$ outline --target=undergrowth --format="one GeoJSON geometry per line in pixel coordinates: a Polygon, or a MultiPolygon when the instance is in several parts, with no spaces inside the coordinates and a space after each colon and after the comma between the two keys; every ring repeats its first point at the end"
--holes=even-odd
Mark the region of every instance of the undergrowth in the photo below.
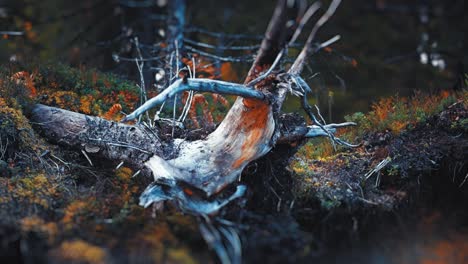
{"type": "Polygon", "coordinates": [[[60,64],[25,65],[11,64],[0,68],[0,234],[6,225],[19,229],[21,243],[31,243],[31,252],[38,248],[43,259],[36,262],[59,262],[88,263],[129,262],[141,260],[142,253],[148,262],[177,262],[194,263],[194,258],[187,241],[178,240],[189,232],[196,244],[202,240],[197,235],[194,219],[173,213],[170,217],[159,216],[158,221],[154,220],[151,210],[145,210],[138,205],[138,198],[147,182],[142,178],[131,178],[136,172],[124,166],[118,168],[90,167],[85,158],[79,153],[51,145],[37,135],[26,116],[36,102],[117,121],[123,116],[122,112],[129,113],[138,105],[140,91],[137,85],[111,74],[104,74],[91,69],[73,68],[60,64]],[[129,257],[123,261],[114,257],[117,248],[125,248],[129,257]],[[29,241],[36,236],[40,241],[29,241]]]}
{"type": "MultiPolygon", "coordinates": [[[[341,138],[350,142],[358,143],[368,134],[382,132],[390,132],[395,136],[412,129],[419,123],[425,122],[431,116],[440,112],[448,106],[458,101],[468,104],[468,90],[464,90],[459,92],[453,92],[443,91],[437,94],[425,94],[421,92],[416,92],[415,95],[409,98],[396,96],[381,99],[371,106],[371,111],[367,113],[358,112],[350,115],[345,116],[346,121],[355,122],[357,126],[338,130],[336,135],[341,138]]],[[[310,160],[311,159],[327,159],[337,153],[333,148],[328,139],[323,138],[309,140],[298,152],[297,157],[310,160]]],[[[453,126],[462,126],[467,120],[460,120],[453,126]]],[[[338,153],[346,148],[338,146],[338,153]]]]}

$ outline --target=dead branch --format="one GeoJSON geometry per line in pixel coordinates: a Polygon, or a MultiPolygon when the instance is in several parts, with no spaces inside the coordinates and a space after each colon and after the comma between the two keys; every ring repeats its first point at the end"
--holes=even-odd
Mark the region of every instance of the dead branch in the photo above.
{"type": "Polygon", "coordinates": [[[164,148],[159,138],[142,126],[132,126],[109,121],[99,118],[44,105],[36,105],[32,112],[30,119],[36,127],[46,138],[55,143],[84,151],[89,154],[95,155],[116,161],[122,161],[127,165],[139,169],[144,168],[144,162],[154,155],[164,156],[164,148]]]}
{"type": "MultiPolygon", "coordinates": [[[[302,140],[309,137],[326,136],[341,144],[346,144],[332,135],[338,127],[353,125],[352,123],[334,124],[322,124],[316,119],[307,103],[306,96],[311,90],[303,79],[299,76],[304,59],[310,53],[313,39],[318,28],[326,22],[333,13],[340,1],[334,1],[328,10],[315,26],[301,54],[289,72],[275,75],[273,79],[266,79],[279,63],[288,45],[296,39],[304,24],[318,8],[318,4],[314,5],[306,11],[290,1],[279,0],[254,62],[245,80],[244,85],[208,79],[185,78],[177,80],[155,97],[147,101],[132,113],[125,117],[123,121],[133,120],[153,107],[161,105],[168,99],[184,91],[194,91],[236,95],[240,96],[233,105],[220,125],[204,139],[189,141],[177,138],[164,142],[159,139],[157,130],[145,134],[147,128],[140,125],[129,126],[54,108],[38,105],[35,110],[31,119],[40,125],[47,138],[54,139],[60,143],[113,160],[127,162],[139,168],[147,168],[152,172],[155,183],[147,188],[141,197],[140,203],[145,207],[154,202],[171,200],[184,210],[202,215],[211,214],[232,200],[242,196],[244,189],[238,185],[237,191],[227,197],[211,200],[205,199],[215,195],[237,180],[244,169],[249,163],[267,154],[274,147],[278,140],[302,140]],[[288,92],[294,86],[297,93],[303,97],[304,106],[314,122],[313,126],[299,127],[285,133],[279,123],[282,105],[288,92]],[[248,87],[255,84],[255,90],[248,87]],[[287,21],[296,21],[293,25],[287,21]],[[290,16],[296,12],[295,18],[290,16]]],[[[174,55],[178,50],[171,53],[170,65],[174,64],[174,55]]]]}
{"type": "Polygon", "coordinates": [[[208,92],[222,94],[236,95],[248,98],[263,100],[267,97],[262,92],[253,90],[239,84],[209,79],[179,79],[172,84],[157,96],[152,98],[123,119],[122,123],[136,118],[145,112],[152,108],[160,105],[168,99],[174,97],[178,93],[190,90],[201,92],[208,92]]]}
{"type": "Polygon", "coordinates": [[[313,42],[315,38],[316,34],[320,28],[320,27],[324,25],[334,13],[341,2],[341,0],[333,0],[328,9],[325,13],[317,22],[314,26],[301,52],[291,67],[289,73],[293,75],[299,75],[302,71],[306,58],[311,55],[314,51],[313,42]]]}

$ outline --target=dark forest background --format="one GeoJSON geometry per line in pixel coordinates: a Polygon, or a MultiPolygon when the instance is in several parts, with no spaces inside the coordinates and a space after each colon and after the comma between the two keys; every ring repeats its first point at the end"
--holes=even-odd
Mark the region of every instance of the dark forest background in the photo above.
{"type": "MultiPolygon", "coordinates": [[[[458,89],[463,86],[468,59],[466,54],[467,46],[464,33],[468,32],[468,21],[463,0],[449,1],[420,0],[416,1],[355,0],[343,2],[336,14],[319,35],[317,39],[324,41],[337,34],[341,35],[341,40],[310,59],[305,76],[316,92],[315,99],[330,121],[340,121],[345,114],[358,111],[367,111],[372,103],[380,97],[397,95],[410,96],[416,91],[437,92],[442,89],[458,89]]],[[[38,1],[30,0],[17,1],[5,0],[0,2],[0,31],[18,31],[23,33],[19,36],[3,34],[0,40],[0,62],[16,61],[23,63],[49,61],[57,61],[77,67],[95,68],[103,71],[116,73],[130,80],[138,81],[137,70],[133,62],[115,62],[113,55],[135,57],[135,49],[131,41],[136,35],[144,45],[160,45],[164,40],[169,0],[142,1],[128,0],[99,0],[71,1],[49,0],[38,1]]],[[[274,1],[268,0],[251,1],[196,0],[187,2],[185,35],[192,39],[215,45],[254,45],[259,43],[273,10],[274,1]],[[198,32],[200,28],[211,32],[237,34],[249,34],[251,38],[236,41],[220,38],[213,38],[198,32]]],[[[250,66],[250,62],[233,62],[233,69],[240,83],[250,66]]],[[[294,111],[300,107],[291,101],[285,105],[285,111],[294,111]]],[[[252,56],[252,50],[223,55],[252,56]]],[[[147,76],[154,76],[155,70],[147,69],[147,76]]],[[[147,85],[152,88],[151,79],[147,85]]]]}

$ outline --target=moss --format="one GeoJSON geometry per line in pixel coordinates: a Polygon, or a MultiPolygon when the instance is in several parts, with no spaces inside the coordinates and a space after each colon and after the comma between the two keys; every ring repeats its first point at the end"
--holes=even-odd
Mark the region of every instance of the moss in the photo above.
{"type": "Polygon", "coordinates": [[[193,264],[198,263],[190,254],[188,250],[189,249],[175,248],[177,249],[172,249],[168,250],[168,262],[173,263],[178,263],[193,264]]]}
{"type": "Polygon", "coordinates": [[[93,245],[85,241],[81,240],[74,240],[70,241],[65,241],[57,248],[52,250],[49,254],[51,258],[57,261],[63,262],[82,263],[97,264],[106,263],[107,253],[103,248],[93,245]]]}
{"type": "Polygon", "coordinates": [[[144,178],[131,178],[134,172],[130,168],[122,167],[115,171],[94,167],[88,167],[86,160],[75,152],[62,149],[48,144],[35,133],[25,115],[32,104],[40,102],[92,115],[103,115],[107,112],[109,119],[119,119],[120,110],[128,112],[139,99],[139,90],[135,85],[114,76],[86,69],[75,69],[60,65],[20,66],[13,65],[0,69],[0,139],[3,147],[7,145],[7,151],[0,150],[0,225],[16,226],[22,239],[38,238],[34,245],[46,251],[52,262],[98,263],[119,261],[112,256],[120,250],[127,250],[138,259],[149,259],[153,262],[173,262],[196,263],[194,256],[200,257],[200,253],[192,252],[190,248],[200,248],[201,239],[195,219],[174,212],[158,213],[156,222],[151,211],[138,206],[138,197],[147,183],[144,178]],[[9,77],[18,72],[28,72],[22,74],[30,79],[27,84],[24,80],[16,82],[9,77]]]}
{"type": "Polygon", "coordinates": [[[37,64],[22,65],[16,64],[12,64],[8,70],[3,69],[0,78],[5,82],[10,82],[10,76],[14,76],[20,73],[24,73],[27,77],[27,82],[22,80],[17,84],[21,84],[28,95],[35,95],[33,96],[22,96],[26,98],[32,97],[33,101],[42,103],[88,114],[99,116],[109,110],[114,104],[118,103],[122,105],[122,111],[129,112],[134,109],[140,98],[140,92],[138,86],[131,82],[120,78],[115,75],[111,74],[102,73],[94,69],[78,68],[74,68],[58,63],[43,63],[37,64]],[[34,93],[30,93],[33,89],[34,93]]]}
{"type": "Polygon", "coordinates": [[[345,116],[346,121],[356,122],[359,128],[354,132],[354,136],[362,136],[366,133],[388,130],[397,135],[418,123],[426,121],[426,118],[440,112],[447,106],[456,102],[457,98],[463,98],[467,95],[465,91],[454,93],[443,91],[438,94],[426,95],[419,93],[410,98],[403,98],[396,96],[382,99],[372,105],[372,111],[366,114],[360,112],[345,116]]]}
{"type": "Polygon", "coordinates": [[[38,140],[33,131],[28,120],[24,115],[17,102],[14,98],[10,98],[9,102],[4,98],[0,98],[0,127],[3,135],[9,136],[12,141],[18,141],[20,144],[19,148],[30,148],[36,150],[37,148],[38,140]]]}
{"type": "Polygon", "coordinates": [[[46,209],[48,209],[52,206],[53,200],[58,194],[57,186],[49,179],[43,174],[32,174],[22,178],[14,178],[9,182],[8,187],[10,192],[11,198],[23,203],[37,205],[41,206],[46,209]]]}
{"type": "MultiPolygon", "coordinates": [[[[381,100],[379,104],[374,106],[374,110],[366,114],[356,113],[348,117],[349,121],[358,122],[358,129],[348,129],[337,133],[338,137],[354,141],[365,140],[362,146],[351,151],[339,147],[338,152],[328,154],[322,144],[327,141],[311,141],[299,150],[289,165],[294,174],[294,192],[299,201],[316,200],[325,211],[344,205],[351,207],[364,202],[368,206],[375,206],[390,209],[406,196],[395,190],[402,186],[408,187],[409,182],[419,182],[420,178],[417,173],[431,171],[447,156],[462,150],[464,142],[459,136],[467,129],[467,106],[466,91],[450,93],[443,92],[437,95],[421,95],[413,100],[395,97],[381,100]],[[368,181],[365,175],[371,171],[383,160],[391,158],[389,163],[377,173],[373,173],[368,181]]],[[[456,155],[450,159],[463,159],[463,156],[456,155]]]]}
{"type": "Polygon", "coordinates": [[[451,128],[454,129],[462,129],[466,131],[468,130],[468,118],[462,118],[453,122],[452,121],[451,128]]]}
{"type": "Polygon", "coordinates": [[[41,218],[36,215],[32,215],[21,219],[20,221],[21,231],[24,233],[34,232],[47,241],[49,245],[53,244],[55,241],[59,231],[57,224],[53,222],[46,222],[41,218]]]}
{"type": "Polygon", "coordinates": [[[66,229],[70,229],[74,227],[76,223],[77,222],[81,222],[82,218],[87,209],[88,203],[84,201],[78,200],[74,201],[73,201],[69,204],[68,204],[64,210],[64,214],[62,219],[61,222],[64,226],[66,229]]]}
{"type": "Polygon", "coordinates": [[[111,108],[113,104],[120,103],[124,112],[129,112],[134,109],[135,105],[139,100],[139,89],[135,84],[117,77],[112,74],[107,74],[101,73],[93,69],[88,69],[82,68],[78,69],[69,67],[62,64],[48,64],[44,65],[36,66],[41,76],[40,91],[44,94],[49,94],[48,90],[65,91],[70,91],[75,93],[79,98],[75,106],[79,110],[87,114],[100,115],[111,108]]]}
{"type": "Polygon", "coordinates": [[[129,182],[133,174],[133,170],[127,167],[121,167],[116,171],[116,175],[118,179],[122,182],[127,183],[129,182]]]}

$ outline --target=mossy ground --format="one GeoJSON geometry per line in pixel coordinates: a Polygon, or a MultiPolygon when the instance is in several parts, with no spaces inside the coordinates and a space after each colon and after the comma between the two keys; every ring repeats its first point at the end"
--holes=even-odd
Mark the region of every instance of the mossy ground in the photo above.
{"type": "Polygon", "coordinates": [[[138,205],[138,198],[150,180],[139,178],[131,178],[135,172],[125,166],[114,170],[100,161],[93,167],[78,153],[49,144],[36,133],[26,116],[29,106],[35,103],[43,103],[87,114],[118,118],[121,113],[107,114],[114,104],[120,104],[123,111],[127,112],[133,110],[139,97],[137,86],[114,76],[90,70],[71,68],[57,64],[38,67],[13,65],[2,68],[0,83],[0,230],[1,238],[0,259],[39,263],[127,263],[131,262],[172,263],[197,263],[209,257],[203,241],[198,232],[196,219],[171,210],[156,217],[151,209],[145,210],[138,205]]]}
{"type": "MultiPolygon", "coordinates": [[[[64,66],[51,64],[41,67],[12,65],[2,68],[0,82],[0,229],[2,240],[0,256],[16,258],[19,262],[84,263],[128,263],[132,262],[171,263],[191,263],[204,262],[213,258],[199,232],[196,218],[178,213],[173,207],[158,213],[137,206],[138,197],[149,180],[140,177],[132,178],[134,172],[129,168],[123,167],[116,169],[102,161],[92,168],[80,153],[49,144],[36,134],[26,117],[29,106],[35,103],[44,103],[88,114],[104,116],[110,119],[118,119],[120,114],[114,108],[131,111],[139,97],[138,87],[115,76],[99,73],[89,69],[75,69],[64,66]]],[[[275,164],[265,168],[265,176],[261,177],[264,168],[250,168],[260,181],[270,180],[268,193],[277,180],[270,176],[285,176],[278,185],[291,180],[292,189],[272,195],[275,205],[270,208],[259,206],[245,210],[234,207],[225,216],[239,224],[244,243],[247,261],[269,260],[273,262],[298,260],[316,255],[316,244],[302,229],[306,227],[302,213],[308,210],[331,211],[347,208],[338,215],[349,218],[353,209],[378,208],[386,210],[394,208],[411,195],[412,188],[422,179],[425,171],[431,171],[448,159],[452,170],[466,171],[467,93],[463,92],[414,97],[413,99],[396,98],[384,99],[373,106],[373,112],[353,114],[349,119],[358,123],[358,127],[341,131],[339,136],[350,141],[364,143],[360,148],[351,150],[340,148],[336,154],[327,140],[313,140],[300,149],[290,165],[292,179],[289,170],[272,173],[275,164]],[[365,181],[364,176],[380,162],[391,157],[391,163],[365,181]],[[285,199],[284,193],[292,194],[295,198],[294,203],[285,199]],[[278,199],[284,202],[277,209],[278,199]],[[381,182],[376,186],[377,177],[381,182]]],[[[455,178],[456,183],[466,188],[462,178],[455,178]]],[[[319,218],[314,223],[321,222],[320,228],[325,229],[319,218]]]]}
{"type": "Polygon", "coordinates": [[[435,95],[418,94],[413,98],[402,98],[394,97],[383,99],[373,105],[372,111],[366,114],[356,113],[347,117],[348,121],[357,122],[357,127],[338,132],[338,136],[349,141],[361,143],[361,147],[354,149],[339,147],[336,153],[327,139],[319,139],[306,143],[298,152],[290,165],[295,174],[295,192],[300,200],[308,201],[317,199],[324,209],[328,210],[341,207],[358,208],[365,206],[393,209],[406,199],[413,183],[423,180],[420,176],[435,170],[447,159],[458,167],[456,174],[459,177],[452,180],[460,185],[463,180],[463,171],[467,171],[466,154],[468,143],[466,135],[468,128],[466,124],[468,116],[468,91],[450,93],[445,91],[435,95]],[[389,162],[382,168],[374,173],[368,174],[382,161],[389,162]]]}

